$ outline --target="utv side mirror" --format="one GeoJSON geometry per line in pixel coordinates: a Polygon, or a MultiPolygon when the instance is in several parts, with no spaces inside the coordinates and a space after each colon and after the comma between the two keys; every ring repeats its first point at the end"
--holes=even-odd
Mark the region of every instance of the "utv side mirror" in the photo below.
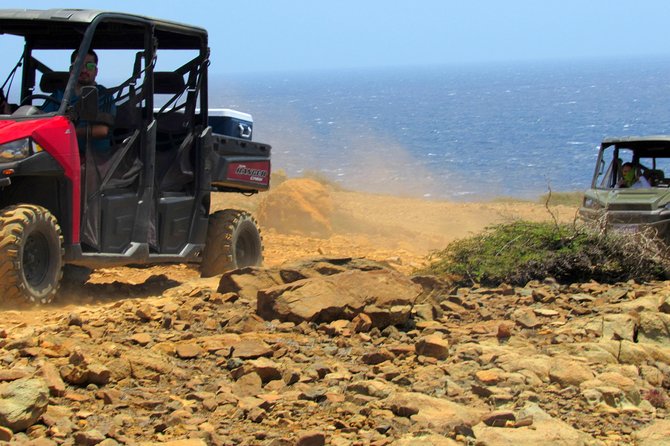
{"type": "Polygon", "coordinates": [[[75,105],[75,109],[80,120],[91,121],[96,121],[98,116],[98,89],[94,86],[84,86],[82,89],[82,93],[80,98],[75,105]]]}

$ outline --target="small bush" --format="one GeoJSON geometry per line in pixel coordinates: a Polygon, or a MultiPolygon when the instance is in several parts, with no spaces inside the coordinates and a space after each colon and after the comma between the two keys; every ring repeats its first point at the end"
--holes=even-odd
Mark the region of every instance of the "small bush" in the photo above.
{"type": "Polygon", "coordinates": [[[633,279],[643,281],[664,278],[667,261],[664,253],[657,249],[655,243],[640,243],[640,234],[634,236],[615,233],[604,234],[587,228],[573,225],[519,221],[512,223],[494,226],[475,236],[453,242],[441,251],[433,253],[434,262],[421,273],[447,276],[462,284],[477,283],[494,286],[503,282],[515,285],[524,285],[529,281],[552,277],[561,283],[568,283],[592,280],[609,283],[633,279]]]}
{"type": "Polygon", "coordinates": [[[666,395],[665,391],[661,388],[652,388],[645,393],[644,397],[653,407],[658,408],[665,408],[670,405],[670,401],[666,395]]]}

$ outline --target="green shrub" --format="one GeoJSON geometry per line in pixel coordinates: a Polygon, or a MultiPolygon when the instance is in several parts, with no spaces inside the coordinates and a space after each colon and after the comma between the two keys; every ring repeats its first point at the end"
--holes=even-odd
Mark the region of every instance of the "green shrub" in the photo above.
{"type": "Polygon", "coordinates": [[[575,225],[519,221],[512,223],[493,226],[480,234],[453,242],[443,250],[432,254],[433,263],[420,273],[447,276],[461,284],[477,283],[494,286],[503,282],[515,285],[524,285],[529,281],[552,277],[562,283],[582,282],[593,279],[600,282],[609,283],[633,279],[643,281],[664,278],[667,261],[665,255],[647,238],[641,244],[640,234],[634,236],[615,233],[603,233],[575,225]]]}

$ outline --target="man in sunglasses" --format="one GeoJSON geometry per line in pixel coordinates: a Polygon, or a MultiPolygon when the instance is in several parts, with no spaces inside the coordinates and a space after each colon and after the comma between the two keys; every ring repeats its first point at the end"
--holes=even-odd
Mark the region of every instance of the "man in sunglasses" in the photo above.
{"type": "MultiPolygon", "coordinates": [[[[99,153],[105,153],[110,151],[111,145],[110,137],[112,125],[116,114],[116,108],[112,96],[105,87],[96,83],[96,79],[98,72],[98,55],[91,49],[87,53],[75,87],[75,94],[70,103],[74,104],[79,100],[83,86],[96,86],[98,90],[98,97],[99,119],[95,122],[79,121],[76,128],[79,145],[80,154],[84,156],[87,141],[90,137],[91,147],[99,153]]],[[[43,112],[52,112],[57,110],[63,98],[64,91],[58,90],[51,95],[56,101],[47,101],[42,107],[43,112]]],[[[78,51],[74,51],[70,57],[71,61],[70,70],[74,69],[73,65],[78,51]]]]}

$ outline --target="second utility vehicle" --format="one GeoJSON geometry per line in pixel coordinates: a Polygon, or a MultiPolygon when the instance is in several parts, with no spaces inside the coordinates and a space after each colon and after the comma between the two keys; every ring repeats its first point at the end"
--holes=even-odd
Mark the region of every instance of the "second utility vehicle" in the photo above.
{"type": "Polygon", "coordinates": [[[606,139],[601,143],[591,187],[586,193],[579,213],[585,220],[602,224],[606,228],[630,232],[652,230],[656,236],[670,243],[670,178],[665,176],[670,173],[670,135],[656,135],[655,136],[610,138],[606,139]],[[624,180],[624,170],[631,171],[629,181],[624,180]]]}

